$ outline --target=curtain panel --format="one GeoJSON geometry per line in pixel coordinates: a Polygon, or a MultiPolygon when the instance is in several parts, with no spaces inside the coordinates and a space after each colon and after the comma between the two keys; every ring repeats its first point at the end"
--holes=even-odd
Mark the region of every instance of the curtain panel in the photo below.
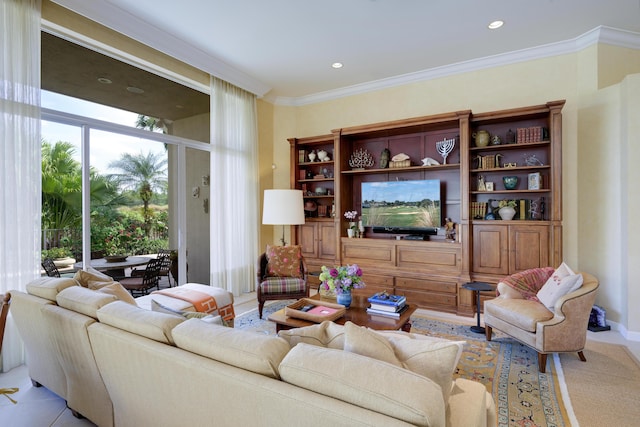
{"type": "MultiPolygon", "coordinates": [[[[41,0],[0,0],[0,116],[0,294],[16,289],[24,291],[27,283],[40,276],[41,158],[40,109],[40,34],[41,0]]],[[[7,371],[24,363],[24,349],[9,311],[2,352],[2,372],[7,371]]]]}
{"type": "Polygon", "coordinates": [[[259,199],[257,172],[257,111],[255,95],[245,91],[217,78],[211,76],[211,142],[212,146],[210,170],[211,182],[210,211],[211,285],[224,288],[237,296],[255,289],[255,268],[257,261],[257,255],[259,199]]]}

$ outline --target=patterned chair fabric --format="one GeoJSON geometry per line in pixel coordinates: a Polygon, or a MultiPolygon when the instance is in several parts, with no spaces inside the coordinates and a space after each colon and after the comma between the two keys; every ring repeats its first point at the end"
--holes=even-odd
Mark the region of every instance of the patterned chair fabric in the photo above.
{"type": "Polygon", "coordinates": [[[258,284],[257,289],[257,297],[259,305],[259,317],[262,318],[264,303],[268,300],[299,299],[309,296],[309,288],[307,282],[307,272],[304,260],[301,256],[300,268],[301,278],[297,277],[282,277],[268,276],[267,270],[268,260],[265,252],[260,257],[258,265],[257,280],[258,284]]]}

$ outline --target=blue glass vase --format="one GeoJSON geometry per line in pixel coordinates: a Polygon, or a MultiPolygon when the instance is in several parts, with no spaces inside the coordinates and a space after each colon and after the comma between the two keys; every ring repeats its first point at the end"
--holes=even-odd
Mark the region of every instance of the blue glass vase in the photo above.
{"type": "Polygon", "coordinates": [[[344,292],[338,293],[336,295],[336,302],[339,304],[343,305],[348,308],[350,307],[352,301],[352,297],[351,292],[347,292],[343,291],[344,292]]]}

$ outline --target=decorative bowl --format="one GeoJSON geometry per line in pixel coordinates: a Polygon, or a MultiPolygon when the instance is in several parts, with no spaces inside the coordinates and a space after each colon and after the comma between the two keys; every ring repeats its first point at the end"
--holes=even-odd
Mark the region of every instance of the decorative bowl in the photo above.
{"type": "Polygon", "coordinates": [[[111,256],[106,256],[104,257],[107,263],[111,263],[122,262],[126,261],[127,257],[126,255],[113,255],[111,256]]]}
{"type": "Polygon", "coordinates": [[[505,189],[509,190],[513,190],[517,188],[518,182],[518,177],[516,176],[505,176],[502,178],[505,189]]]}

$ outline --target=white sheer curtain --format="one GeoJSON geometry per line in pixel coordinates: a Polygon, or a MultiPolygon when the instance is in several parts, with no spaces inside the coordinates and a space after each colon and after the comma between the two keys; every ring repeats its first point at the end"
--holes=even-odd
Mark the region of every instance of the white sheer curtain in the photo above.
{"type": "Polygon", "coordinates": [[[211,200],[210,204],[211,226],[211,285],[227,289],[237,295],[255,290],[255,266],[257,262],[258,220],[259,202],[257,171],[257,116],[255,96],[220,79],[211,77],[211,143],[213,147],[211,154],[211,200]]]}
{"type": "MultiPolygon", "coordinates": [[[[40,276],[40,267],[41,161],[40,114],[40,0],[0,0],[0,161],[0,294],[12,290],[25,290],[28,282],[40,276]]],[[[24,362],[24,350],[10,312],[5,333],[2,353],[2,370],[6,371],[24,362]]]]}

